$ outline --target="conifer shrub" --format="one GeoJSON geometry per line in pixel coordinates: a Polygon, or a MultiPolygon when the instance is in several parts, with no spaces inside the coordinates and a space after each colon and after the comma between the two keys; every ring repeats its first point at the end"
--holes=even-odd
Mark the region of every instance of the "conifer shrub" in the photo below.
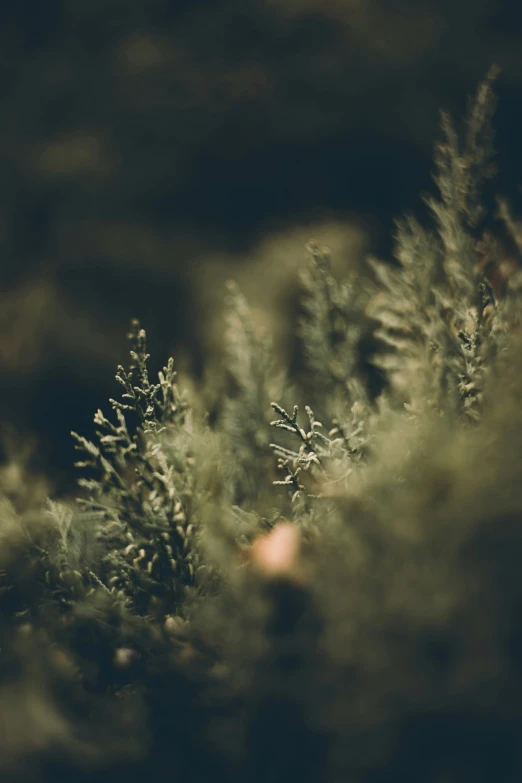
{"type": "MultiPolygon", "coordinates": [[[[225,366],[214,366],[208,376],[223,393],[212,418],[205,411],[205,393],[180,389],[173,359],[153,379],[144,329],[134,320],[129,333],[131,362],[116,372],[121,395],[110,401],[111,413],[96,412],[93,441],[75,433],[81,498],[74,502],[47,499],[43,493],[15,489],[1,474],[0,519],[0,779],[7,781],[108,780],[275,781],[446,783],[512,782],[522,779],[522,569],[522,344],[520,331],[522,271],[506,263],[488,233],[482,187],[491,174],[495,72],[492,68],[470,103],[463,140],[446,114],[442,116],[443,140],[436,146],[434,178],[439,194],[426,199],[433,219],[427,226],[411,215],[398,221],[394,261],[368,260],[374,278],[336,280],[327,250],[312,243],[302,277],[302,312],[297,328],[305,364],[298,383],[285,368],[274,366],[270,335],[256,328],[248,303],[235,283],[228,286],[225,366]],[[378,347],[371,359],[381,374],[383,388],[375,395],[359,358],[368,333],[378,347]]],[[[498,217],[520,251],[520,229],[506,202],[498,201],[498,217]]]]}

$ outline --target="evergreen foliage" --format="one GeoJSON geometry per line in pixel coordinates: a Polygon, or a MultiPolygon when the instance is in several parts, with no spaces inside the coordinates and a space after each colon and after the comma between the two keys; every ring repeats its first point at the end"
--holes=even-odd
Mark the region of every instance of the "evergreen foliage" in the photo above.
{"type": "MultiPolygon", "coordinates": [[[[273,362],[270,336],[255,325],[249,306],[236,284],[229,285],[225,367],[208,376],[225,391],[213,423],[177,384],[173,360],[151,381],[145,332],[136,320],[130,325],[130,369],[118,368],[116,379],[123,391],[109,418],[98,410],[94,443],[75,433],[82,496],[74,504],[12,491],[6,482],[0,498],[0,779],[5,781],[124,780],[266,781],[511,783],[522,778],[520,749],[522,558],[522,377],[520,315],[522,273],[513,267],[500,279],[501,259],[485,233],[481,186],[492,175],[493,68],[470,104],[463,147],[448,115],[442,117],[443,140],[435,150],[437,197],[430,197],[431,227],[408,215],[397,223],[395,264],[369,259],[375,278],[335,280],[328,251],[310,243],[308,267],[302,272],[303,307],[298,329],[305,365],[301,389],[273,362]],[[373,358],[387,381],[375,400],[359,362],[363,337],[371,329],[382,347],[373,358]]],[[[499,214],[520,250],[520,231],[506,203],[499,200],[499,214]]]]}

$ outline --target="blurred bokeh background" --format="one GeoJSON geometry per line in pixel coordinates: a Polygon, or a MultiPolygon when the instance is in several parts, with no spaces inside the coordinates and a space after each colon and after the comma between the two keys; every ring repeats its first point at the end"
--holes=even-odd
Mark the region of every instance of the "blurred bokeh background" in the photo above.
{"type": "Polygon", "coordinates": [[[498,0],[62,0],[18,0],[3,4],[0,13],[1,105],[0,140],[0,427],[12,426],[11,439],[32,443],[34,465],[52,478],[57,491],[66,491],[74,480],[71,428],[90,436],[93,412],[117,391],[113,379],[116,364],[127,360],[126,330],[131,316],[141,319],[158,363],[173,353],[182,371],[199,378],[208,356],[218,347],[226,278],[235,277],[254,304],[275,316],[286,308],[310,237],[330,246],[339,266],[361,263],[366,253],[390,256],[393,219],[407,210],[422,211],[421,192],[431,189],[432,150],[441,106],[461,118],[468,96],[493,62],[503,68],[495,89],[500,99],[496,120],[499,174],[495,191],[514,198],[522,178],[522,4],[498,0]]]}

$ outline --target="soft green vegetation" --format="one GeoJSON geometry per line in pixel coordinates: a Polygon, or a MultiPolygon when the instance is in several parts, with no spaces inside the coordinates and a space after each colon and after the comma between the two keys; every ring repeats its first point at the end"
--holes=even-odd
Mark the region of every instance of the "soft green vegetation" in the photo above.
{"type": "MultiPolygon", "coordinates": [[[[491,243],[486,265],[482,185],[492,174],[493,69],[470,104],[463,141],[445,114],[435,156],[437,196],[429,199],[432,223],[424,226],[411,215],[397,222],[395,261],[368,260],[374,279],[335,279],[327,250],[310,243],[298,329],[304,365],[297,385],[286,368],[274,366],[270,335],[256,327],[247,302],[235,284],[229,284],[225,367],[212,366],[208,377],[223,393],[211,421],[201,396],[179,389],[172,358],[155,379],[149,373],[146,334],[136,320],[130,327],[130,368],[117,367],[121,397],[110,401],[112,413],[96,412],[94,442],[75,433],[82,498],[71,504],[6,490],[0,502],[0,780],[129,780],[240,781],[509,782],[522,778],[522,759],[518,750],[522,688],[522,576],[522,377],[520,319],[522,273],[513,265],[507,274],[491,243]],[[382,392],[374,394],[360,360],[361,341],[369,332],[378,346],[372,361],[382,371],[382,392]]],[[[505,202],[499,202],[502,221],[517,247],[517,225],[505,202]]]]}

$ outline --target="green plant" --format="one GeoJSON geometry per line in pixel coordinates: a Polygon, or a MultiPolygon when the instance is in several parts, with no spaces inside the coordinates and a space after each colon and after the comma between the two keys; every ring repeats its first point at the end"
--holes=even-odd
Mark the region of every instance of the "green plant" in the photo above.
{"type": "MultiPolygon", "coordinates": [[[[391,781],[479,780],[509,783],[522,775],[518,750],[522,677],[521,655],[522,453],[521,272],[512,267],[500,288],[495,282],[501,259],[484,232],[481,186],[491,174],[494,69],[486,77],[469,109],[463,149],[449,117],[443,115],[444,142],[437,146],[435,179],[441,198],[430,198],[431,228],[410,216],[397,223],[395,264],[369,259],[376,280],[335,279],[328,251],[310,243],[308,266],[302,271],[303,306],[298,328],[304,364],[301,387],[274,366],[270,336],[258,327],[246,300],[235,283],[229,284],[224,368],[214,368],[209,381],[224,390],[213,422],[178,386],[172,358],[152,382],[145,333],[137,320],[130,325],[131,365],[116,372],[123,396],[111,400],[113,421],[98,410],[93,442],[75,433],[84,496],[75,503],[51,502],[36,493],[11,492],[0,474],[0,770],[4,780],[53,781],[65,775],[88,781],[130,780],[174,775],[189,781],[391,781]],[[364,335],[373,328],[382,348],[374,360],[385,372],[386,384],[378,399],[372,398],[359,359],[364,335]]],[[[499,200],[499,215],[519,248],[519,228],[506,203],[499,200]]]]}
{"type": "Polygon", "coordinates": [[[97,440],[96,445],[73,432],[78,448],[86,453],[87,459],[77,463],[78,467],[96,469],[99,477],[80,480],[80,485],[89,491],[91,497],[79,501],[84,510],[93,516],[106,553],[101,561],[100,578],[109,589],[126,598],[138,614],[177,613],[183,598],[184,588],[193,584],[198,560],[193,540],[194,523],[192,517],[194,456],[191,450],[191,422],[189,406],[175,383],[175,374],[172,358],[159,374],[157,383],[150,382],[147,366],[146,336],[138,321],[133,321],[130,334],[132,363],[127,373],[121,365],[115,378],[123,388],[122,401],[110,400],[118,423],[113,423],[98,410],[95,417],[97,440]]]}

